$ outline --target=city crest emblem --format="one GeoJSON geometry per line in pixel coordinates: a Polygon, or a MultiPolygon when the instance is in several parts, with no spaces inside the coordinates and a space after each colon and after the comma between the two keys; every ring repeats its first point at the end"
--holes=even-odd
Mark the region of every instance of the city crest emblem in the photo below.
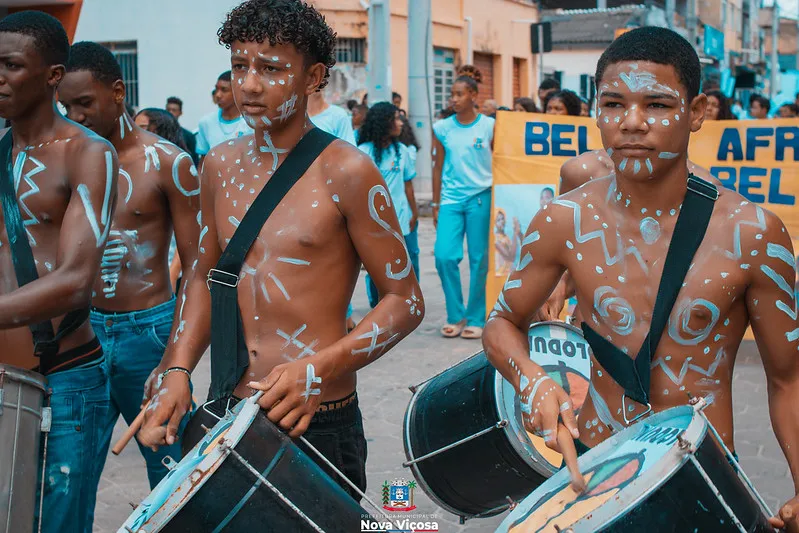
{"type": "Polygon", "coordinates": [[[385,481],[382,487],[382,492],[383,508],[389,511],[410,511],[415,509],[413,493],[417,485],[415,481],[407,481],[403,479],[396,479],[391,482],[385,481]]]}

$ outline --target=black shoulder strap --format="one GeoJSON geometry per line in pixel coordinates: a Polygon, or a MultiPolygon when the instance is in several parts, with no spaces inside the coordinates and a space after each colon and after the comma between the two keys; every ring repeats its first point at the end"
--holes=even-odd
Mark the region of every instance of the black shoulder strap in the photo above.
{"type": "Polygon", "coordinates": [[[582,330],[598,361],[618,384],[625,389],[625,396],[643,405],[649,404],[651,362],[694,256],[703,239],[719,193],[714,185],[690,174],[688,179],[687,190],[674,230],[666,258],[653,313],[650,330],[634,360],[592,329],[587,323],[582,322],[582,330]]]}
{"type": "MultiPolygon", "coordinates": [[[[17,199],[12,159],[13,140],[11,130],[8,130],[0,140],[0,195],[5,223],[17,282],[20,287],[39,279],[35,261],[21,215],[17,199]]],[[[48,320],[30,325],[34,344],[34,355],[40,358],[40,371],[47,374],[50,364],[49,359],[57,354],[60,340],[83,324],[89,316],[89,308],[82,308],[68,313],[62,321],[57,334],[53,332],[52,323],[48,320]]]]}
{"type": "Polygon", "coordinates": [[[249,358],[243,335],[243,330],[237,295],[239,276],[245,257],[266,221],[288,192],[335,137],[315,127],[305,134],[264,187],[243,218],[222,254],[215,268],[209,271],[207,282],[211,293],[212,305],[211,356],[211,384],[209,398],[214,399],[231,394],[249,364],[249,358]]]}

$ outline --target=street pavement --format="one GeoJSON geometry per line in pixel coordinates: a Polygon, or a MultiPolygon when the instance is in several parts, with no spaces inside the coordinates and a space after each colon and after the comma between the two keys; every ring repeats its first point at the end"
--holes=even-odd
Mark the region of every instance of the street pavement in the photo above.
{"type": "MultiPolygon", "coordinates": [[[[421,282],[426,304],[426,317],[418,329],[389,353],[359,372],[358,390],[368,445],[368,497],[380,504],[382,483],[399,478],[412,479],[409,471],[400,465],[405,460],[402,425],[405,409],[411,397],[408,386],[419,383],[481,350],[481,342],[442,338],[438,332],[445,319],[444,301],[432,254],[435,235],[431,218],[420,220],[419,241],[421,252],[421,282]]],[[[793,485],[785,459],[772,431],[768,412],[765,377],[754,343],[746,342],[739,353],[734,375],[735,443],[742,465],[772,510],[794,495],[793,485]]],[[[100,485],[96,510],[94,533],[117,531],[132,510],[149,492],[143,460],[136,446],[131,444],[118,456],[109,455],[100,485]]],[[[415,490],[416,513],[435,516],[423,520],[437,520],[441,533],[492,532],[504,516],[470,521],[460,526],[457,517],[436,507],[420,489],[415,490]]],[[[209,379],[209,358],[207,353],[193,375],[198,398],[207,391],[209,379]]],[[[356,318],[362,318],[369,310],[362,278],[353,299],[356,318]]],[[[126,426],[121,418],[115,430],[114,443],[126,426]]],[[[467,281],[468,261],[462,263],[463,281],[467,281]]],[[[475,477],[474,482],[478,484],[483,481],[475,477]]]]}

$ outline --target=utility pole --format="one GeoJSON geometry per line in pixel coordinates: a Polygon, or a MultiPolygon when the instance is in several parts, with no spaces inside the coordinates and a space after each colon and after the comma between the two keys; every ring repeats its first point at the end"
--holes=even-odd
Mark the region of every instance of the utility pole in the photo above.
{"type": "Polygon", "coordinates": [[[692,46],[696,48],[696,36],[697,24],[697,7],[696,0],[687,0],[686,5],[686,24],[689,36],[689,40],[692,46]]]}
{"type": "Polygon", "coordinates": [[[723,73],[728,66],[727,34],[728,12],[728,0],[721,0],[721,28],[722,36],[723,56],[720,63],[721,70],[723,73]]]}
{"type": "Polygon", "coordinates": [[[597,0],[597,9],[606,9],[607,7],[607,0],[597,0]]]}
{"type": "Polygon", "coordinates": [[[432,104],[431,97],[433,89],[433,59],[432,32],[431,0],[413,0],[413,9],[408,9],[408,100],[409,121],[414,130],[416,138],[420,145],[416,163],[417,179],[414,180],[414,184],[421,197],[432,193],[432,164],[430,155],[432,143],[432,104]]]}
{"type": "Polygon", "coordinates": [[[665,5],[665,11],[667,22],[668,28],[674,30],[675,5],[676,4],[675,0],[666,0],[665,5]]]}
{"type": "Polygon", "coordinates": [[[391,101],[392,86],[391,79],[390,19],[390,0],[371,0],[368,10],[368,57],[367,74],[368,94],[369,102],[374,103],[382,101],[391,101]]]}
{"type": "Polygon", "coordinates": [[[771,65],[770,88],[769,95],[772,100],[778,92],[777,87],[779,68],[778,56],[779,40],[779,4],[775,1],[773,5],[771,37],[771,65]]]}

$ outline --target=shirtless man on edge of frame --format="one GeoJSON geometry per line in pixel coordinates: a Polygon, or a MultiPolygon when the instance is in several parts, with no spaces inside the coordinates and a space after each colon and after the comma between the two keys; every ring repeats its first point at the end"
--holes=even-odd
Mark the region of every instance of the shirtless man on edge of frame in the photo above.
{"type": "MultiPolygon", "coordinates": [[[[666,254],[686,191],[688,174],[687,151],[690,134],[701,129],[707,98],[699,93],[700,65],[692,45],[668,29],[645,27],[621,35],[603,54],[597,66],[599,105],[597,124],[616,169],[615,176],[595,179],[559,198],[532,219],[522,251],[524,267],[511,274],[482,338],[489,359],[519,391],[527,430],[543,435],[549,447],[562,451],[556,438],[561,421],[574,437],[592,447],[623,427],[622,390],[595,359],[592,382],[597,394],[592,394],[581,410],[581,424],[578,429],[568,395],[529,359],[525,327],[567,269],[572,276],[582,315],[594,330],[625,353],[636,354],[648,332],[666,254]],[[583,420],[592,421],[592,429],[584,429],[583,420]]],[[[770,411],[775,432],[799,489],[799,415],[794,407],[799,401],[799,362],[796,357],[799,328],[796,303],[791,284],[796,274],[790,236],[778,217],[749,202],[736,192],[721,188],[705,237],[697,252],[652,361],[650,400],[654,412],[685,404],[687,393],[715,398],[705,412],[729,448],[734,451],[731,383],[735,355],[748,324],[752,324],[767,376],[770,411]]],[[[795,529],[799,498],[793,498],[771,522],[776,527],[784,527],[786,519],[795,529]]],[[[572,439],[561,439],[568,454],[574,452],[572,439]]],[[[631,417],[644,411],[646,406],[635,405],[631,417]]]]}

